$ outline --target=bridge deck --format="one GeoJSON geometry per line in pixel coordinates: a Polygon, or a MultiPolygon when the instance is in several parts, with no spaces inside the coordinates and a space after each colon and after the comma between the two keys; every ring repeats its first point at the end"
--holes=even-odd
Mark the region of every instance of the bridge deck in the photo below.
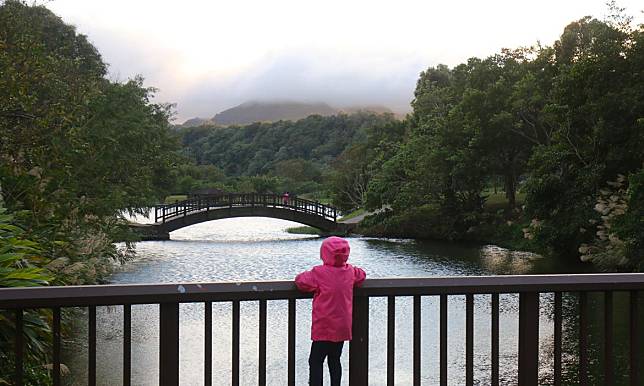
{"type": "Polygon", "coordinates": [[[197,197],[167,205],[159,205],[154,208],[155,213],[154,224],[133,226],[144,240],[163,240],[169,238],[169,232],[188,226],[203,222],[227,218],[256,216],[283,219],[314,227],[331,234],[346,234],[353,226],[349,224],[344,224],[337,221],[339,211],[334,207],[309,200],[293,197],[287,199],[282,196],[273,194],[250,194],[229,194],[197,197]]]}

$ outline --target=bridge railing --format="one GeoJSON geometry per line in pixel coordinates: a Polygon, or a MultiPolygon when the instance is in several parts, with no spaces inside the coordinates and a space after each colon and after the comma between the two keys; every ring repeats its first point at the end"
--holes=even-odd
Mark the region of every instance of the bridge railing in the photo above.
{"type": "Polygon", "coordinates": [[[314,201],[295,197],[284,198],[282,195],[270,194],[249,193],[239,194],[228,194],[205,196],[189,199],[170,204],[158,205],[155,208],[155,222],[164,222],[198,212],[216,209],[239,207],[265,207],[284,208],[308,214],[319,216],[332,221],[337,221],[337,217],[338,213],[337,208],[314,201]]]}
{"type": "MultiPolygon", "coordinates": [[[[620,290],[630,294],[629,312],[624,316],[629,325],[629,384],[638,386],[641,380],[639,371],[640,349],[638,342],[641,326],[637,316],[639,292],[644,288],[644,274],[586,274],[582,275],[553,275],[370,279],[354,292],[353,335],[349,350],[349,385],[366,386],[369,381],[369,298],[387,297],[387,318],[386,376],[388,385],[393,385],[394,377],[396,297],[409,297],[413,298],[413,340],[410,360],[413,364],[413,385],[420,385],[423,370],[421,354],[421,321],[426,315],[421,315],[421,298],[434,296],[440,299],[439,384],[448,384],[448,297],[465,294],[465,385],[473,385],[475,362],[474,349],[474,297],[483,294],[490,295],[490,384],[499,385],[499,337],[501,332],[499,325],[499,294],[519,293],[518,354],[518,384],[522,386],[538,385],[540,312],[547,312],[540,305],[540,293],[553,293],[554,344],[551,363],[555,385],[562,385],[562,293],[576,293],[578,297],[578,377],[580,385],[589,385],[588,293],[601,292],[604,297],[603,371],[606,384],[614,384],[613,295],[620,290]]],[[[123,385],[131,385],[132,364],[131,305],[136,304],[160,304],[159,385],[179,385],[179,303],[204,302],[204,383],[212,386],[212,302],[232,302],[232,386],[240,384],[240,302],[259,302],[258,385],[266,385],[266,352],[267,301],[288,299],[288,332],[287,379],[284,384],[295,385],[295,347],[296,299],[311,297],[297,291],[292,281],[262,282],[48,287],[0,289],[0,311],[15,322],[15,341],[12,347],[15,359],[15,373],[6,377],[12,377],[16,385],[23,385],[24,325],[23,315],[26,309],[49,308],[53,310],[53,385],[61,385],[61,307],[88,307],[88,385],[96,385],[96,306],[122,305],[124,311],[123,324],[123,385]]]]}

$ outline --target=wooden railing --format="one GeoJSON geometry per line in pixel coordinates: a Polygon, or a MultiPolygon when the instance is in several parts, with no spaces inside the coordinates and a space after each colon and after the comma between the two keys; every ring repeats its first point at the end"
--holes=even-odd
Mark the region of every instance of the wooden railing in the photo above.
{"type": "Polygon", "coordinates": [[[319,216],[332,221],[337,221],[338,210],[334,207],[322,204],[318,202],[295,197],[284,198],[282,195],[270,194],[248,193],[240,194],[229,194],[215,195],[192,198],[174,203],[155,206],[155,222],[164,222],[189,215],[197,212],[227,208],[250,207],[263,207],[282,208],[312,215],[319,216]]]}
{"type": "MultiPolygon", "coordinates": [[[[638,291],[644,290],[644,274],[586,274],[582,275],[549,275],[370,279],[354,292],[353,335],[349,352],[349,385],[366,386],[369,380],[369,298],[387,297],[387,385],[394,385],[395,313],[396,297],[413,297],[413,341],[412,345],[413,385],[421,385],[421,297],[436,296],[440,298],[440,385],[448,385],[447,345],[448,321],[447,305],[449,296],[465,295],[466,308],[465,385],[474,385],[474,295],[491,294],[491,353],[491,385],[499,385],[499,294],[519,293],[518,370],[518,385],[530,386],[538,384],[540,293],[554,293],[554,341],[552,369],[555,385],[562,385],[562,293],[578,293],[578,333],[579,385],[589,385],[588,292],[600,292],[605,295],[603,344],[605,356],[603,367],[605,384],[614,384],[613,350],[613,296],[616,291],[627,291],[630,295],[629,313],[625,316],[630,326],[629,378],[631,386],[640,385],[639,363],[640,349],[638,345],[640,322],[638,318],[638,291]]],[[[258,384],[266,385],[266,340],[267,300],[288,299],[288,326],[287,385],[295,385],[295,337],[296,299],[311,297],[297,291],[291,281],[184,284],[82,286],[0,289],[0,310],[14,309],[16,330],[13,350],[16,364],[13,380],[16,385],[23,385],[23,314],[25,309],[48,308],[53,309],[53,385],[60,385],[61,307],[88,307],[88,353],[89,385],[96,385],[96,306],[122,305],[124,310],[123,327],[123,385],[131,385],[131,305],[136,304],[160,304],[160,342],[159,385],[179,385],[179,303],[205,303],[205,357],[204,380],[206,385],[212,385],[212,302],[232,302],[232,385],[237,386],[240,382],[240,302],[259,301],[258,384]]]]}

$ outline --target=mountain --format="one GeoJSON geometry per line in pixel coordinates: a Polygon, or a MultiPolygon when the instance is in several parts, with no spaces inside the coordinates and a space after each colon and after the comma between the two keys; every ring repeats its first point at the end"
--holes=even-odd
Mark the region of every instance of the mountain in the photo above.
{"type": "Polygon", "coordinates": [[[339,110],[347,114],[351,114],[361,112],[369,112],[379,114],[383,114],[387,113],[397,115],[389,108],[384,106],[378,105],[367,105],[363,106],[352,106],[344,107],[339,110]]]}
{"type": "Polygon", "coordinates": [[[337,110],[324,103],[279,102],[247,102],[237,106],[223,111],[215,115],[212,120],[215,124],[222,125],[244,125],[256,122],[273,122],[281,120],[289,120],[293,121],[304,118],[311,115],[320,115],[325,116],[337,114],[337,110]]]}
{"type": "Polygon", "coordinates": [[[256,122],[274,122],[282,120],[296,121],[307,117],[311,115],[316,115],[325,116],[336,115],[340,113],[349,114],[360,112],[367,112],[379,114],[388,113],[393,113],[392,110],[384,106],[375,105],[353,106],[338,108],[334,108],[325,103],[309,103],[288,101],[276,102],[266,102],[250,101],[220,112],[210,119],[198,118],[192,118],[177,126],[185,128],[202,126],[207,125],[226,126],[233,125],[247,125],[256,122]]]}
{"type": "Polygon", "coordinates": [[[197,117],[186,120],[183,124],[182,124],[178,126],[185,127],[196,127],[210,124],[214,123],[209,119],[206,119],[197,117]]]}

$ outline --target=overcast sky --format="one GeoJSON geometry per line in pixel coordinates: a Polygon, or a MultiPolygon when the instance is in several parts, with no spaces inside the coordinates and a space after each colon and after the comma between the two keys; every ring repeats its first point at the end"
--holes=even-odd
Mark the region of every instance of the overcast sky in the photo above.
{"type": "MultiPolygon", "coordinates": [[[[148,85],[158,87],[157,101],[177,103],[178,122],[195,116],[210,117],[220,111],[249,100],[294,100],[326,102],[335,107],[358,105],[384,105],[398,112],[407,112],[419,71],[441,63],[453,66],[473,56],[484,57],[498,52],[501,48],[533,45],[538,41],[551,45],[569,22],[587,15],[603,18],[607,11],[604,0],[565,0],[513,1],[491,0],[480,1],[444,0],[439,2],[428,0],[411,1],[289,0],[176,1],[146,0],[54,0],[45,5],[90,38],[110,66],[110,78],[123,81],[140,73],[148,85]]],[[[642,23],[642,0],[620,0],[620,5],[642,23]]]]}

